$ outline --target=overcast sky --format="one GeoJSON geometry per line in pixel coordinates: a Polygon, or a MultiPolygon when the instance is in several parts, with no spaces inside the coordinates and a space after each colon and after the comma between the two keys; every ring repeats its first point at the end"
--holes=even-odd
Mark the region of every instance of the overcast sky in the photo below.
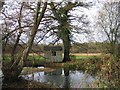
{"type": "MultiPolygon", "coordinates": [[[[97,15],[98,15],[98,11],[100,8],[100,2],[99,4],[98,0],[83,0],[83,2],[88,3],[89,2],[93,2],[94,5],[88,9],[83,9],[83,11],[87,16],[88,14],[88,19],[90,20],[92,27],[90,29],[94,31],[94,33],[90,34],[89,38],[87,38],[88,36],[81,34],[78,35],[78,34],[73,35],[76,36],[75,39],[77,42],[88,42],[90,40],[91,42],[91,37],[94,41],[94,39],[98,41],[100,41],[99,38],[100,37],[98,37],[94,34],[98,34],[97,33],[95,30],[94,24],[96,23],[97,15]]],[[[13,4],[14,1],[21,1],[19,0],[6,0],[9,5],[12,4],[13,4]]],[[[44,40],[44,44],[45,42],[49,43],[49,41],[51,41],[49,38],[48,40],[44,40]]],[[[36,1],[38,0],[36,0],[22,0],[25,1],[31,1],[29,2],[33,1],[31,2],[36,1]]],[[[57,1],[58,2],[62,0],[54,0],[52,1],[57,1]]],[[[24,35],[22,38],[25,39],[24,35]]],[[[74,12],[77,13],[81,13],[79,12],[74,12]]],[[[76,1],[78,0],[74,0],[72,1],[76,1]]],[[[52,37],[51,38],[52,40],[52,37]]]]}
{"type": "MultiPolygon", "coordinates": [[[[89,28],[95,32],[93,33],[90,35],[89,35],[89,38],[87,38],[88,36],[82,35],[83,34],[77,35],[76,33],[75,37],[76,35],[76,41],[81,42],[86,42],[91,41],[91,39],[94,41],[104,41],[105,37],[102,37],[102,34],[100,33],[99,32],[96,28],[95,26],[98,15],[98,11],[101,9],[102,5],[102,3],[106,1],[108,2],[112,1],[113,2],[117,1],[116,2],[120,0],[84,0],[82,1],[84,2],[93,2],[93,6],[91,8],[87,9],[83,9],[84,12],[87,16],[88,14],[88,19],[90,20],[91,24],[91,28],[89,28]]],[[[21,1],[19,0],[7,0],[7,2],[12,4],[12,2],[17,1],[21,1]]],[[[38,1],[36,0],[22,0],[25,1],[38,1]]],[[[43,41],[48,43],[48,42],[52,40],[46,40],[48,41],[43,41]]],[[[62,0],[54,0],[52,1],[57,1],[58,2],[62,0]]],[[[83,0],[73,0],[74,1],[81,1],[83,0]]],[[[78,13],[77,11],[76,13],[78,13]]],[[[52,39],[52,37],[50,38],[52,39]]]]}

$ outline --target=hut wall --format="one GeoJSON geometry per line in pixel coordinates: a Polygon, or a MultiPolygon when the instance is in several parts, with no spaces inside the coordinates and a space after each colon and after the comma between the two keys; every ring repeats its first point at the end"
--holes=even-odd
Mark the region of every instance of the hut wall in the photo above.
{"type": "Polygon", "coordinates": [[[58,62],[62,62],[62,51],[56,51],[57,55],[56,61],[58,62]]]}
{"type": "Polygon", "coordinates": [[[60,47],[44,47],[45,52],[44,50],[44,56],[46,59],[45,58],[46,62],[62,62],[62,48],[60,47]]]}
{"type": "Polygon", "coordinates": [[[51,58],[51,62],[61,62],[62,60],[62,52],[60,51],[56,51],[56,56],[52,56],[51,58]]]}

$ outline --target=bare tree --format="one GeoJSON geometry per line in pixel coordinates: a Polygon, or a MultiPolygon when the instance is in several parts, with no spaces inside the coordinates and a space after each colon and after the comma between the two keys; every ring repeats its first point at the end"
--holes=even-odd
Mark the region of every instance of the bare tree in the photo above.
{"type": "Polygon", "coordinates": [[[99,28],[105,33],[103,34],[107,36],[107,40],[106,40],[109,44],[110,45],[109,50],[110,53],[117,55],[119,50],[118,49],[119,35],[120,29],[119,14],[118,10],[119,10],[118,6],[119,6],[118,2],[106,2],[103,6],[101,12],[100,10],[99,15],[98,22],[99,28]]]}
{"type": "MultiPolygon", "coordinates": [[[[25,4],[24,2],[20,4],[22,5],[20,6],[19,10],[18,21],[18,27],[16,27],[20,29],[17,29],[17,31],[16,30],[15,28],[15,32],[18,32],[18,33],[15,40],[14,39],[14,43],[12,51],[12,55],[11,55],[12,57],[11,64],[8,64],[11,66],[5,66],[4,64],[2,69],[6,80],[7,79],[14,79],[18,78],[18,77],[21,72],[23,68],[24,63],[26,60],[28,56],[28,54],[30,51],[34,41],[34,39],[38,30],[40,23],[42,20],[42,19],[44,16],[45,11],[47,7],[47,3],[46,0],[43,4],[42,2],[32,3],[34,4],[36,8],[34,9],[33,7],[34,11],[34,12],[31,12],[35,14],[34,15],[33,19],[32,17],[33,21],[32,26],[31,28],[30,25],[28,25],[29,29],[30,29],[27,43],[25,49],[20,53],[18,53],[19,55],[18,54],[16,58],[15,52],[16,48],[17,48],[18,44],[20,41],[21,34],[24,32],[25,28],[26,27],[21,26],[24,24],[24,25],[26,24],[22,22],[24,21],[27,22],[26,20],[22,18],[23,13],[22,15],[23,8],[25,4]]],[[[8,34],[10,35],[11,33],[13,37],[15,35],[14,30],[13,30],[9,32],[4,36],[9,39],[8,35],[7,37],[6,35],[8,34]]],[[[30,10],[29,13],[26,14],[29,16],[28,14],[31,13],[30,10]]],[[[12,24],[16,26],[13,22],[12,24]]],[[[14,20],[14,19],[15,18],[11,19],[14,20]]],[[[4,41],[4,38],[3,39],[4,41]]]]}

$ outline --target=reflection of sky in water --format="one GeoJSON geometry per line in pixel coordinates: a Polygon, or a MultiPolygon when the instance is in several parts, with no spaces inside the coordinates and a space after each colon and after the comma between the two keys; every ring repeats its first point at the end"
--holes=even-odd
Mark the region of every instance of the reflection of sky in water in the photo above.
{"type": "Polygon", "coordinates": [[[57,71],[47,73],[41,72],[36,73],[24,76],[25,79],[34,80],[40,82],[44,82],[49,84],[56,85],[62,88],[63,87],[79,88],[84,88],[89,87],[89,86],[92,82],[94,79],[93,77],[88,74],[86,74],[80,71],[74,70],[76,71],[71,71],[69,72],[69,76],[65,76],[64,73],[65,72],[61,69],[60,69],[56,70],[57,71]]]}
{"type": "Polygon", "coordinates": [[[87,74],[82,73],[84,72],[78,71],[74,71],[74,74],[73,71],[70,75],[71,82],[70,80],[70,82],[72,87],[75,88],[85,87],[89,87],[89,84],[92,83],[93,79],[94,81],[93,77],[87,74]]]}

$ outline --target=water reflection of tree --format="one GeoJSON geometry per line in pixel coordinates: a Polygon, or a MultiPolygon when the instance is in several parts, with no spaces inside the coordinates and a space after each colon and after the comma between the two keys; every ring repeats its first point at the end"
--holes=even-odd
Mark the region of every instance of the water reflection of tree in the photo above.
{"type": "Polygon", "coordinates": [[[66,76],[65,79],[64,83],[63,88],[67,88],[67,90],[70,88],[70,76],[66,76]]]}
{"type": "Polygon", "coordinates": [[[69,68],[65,67],[64,70],[64,74],[65,76],[69,76],[69,68]]]}
{"type": "Polygon", "coordinates": [[[69,72],[69,68],[64,68],[64,72],[65,78],[63,88],[67,88],[67,90],[70,88],[70,79],[69,72]]]}

